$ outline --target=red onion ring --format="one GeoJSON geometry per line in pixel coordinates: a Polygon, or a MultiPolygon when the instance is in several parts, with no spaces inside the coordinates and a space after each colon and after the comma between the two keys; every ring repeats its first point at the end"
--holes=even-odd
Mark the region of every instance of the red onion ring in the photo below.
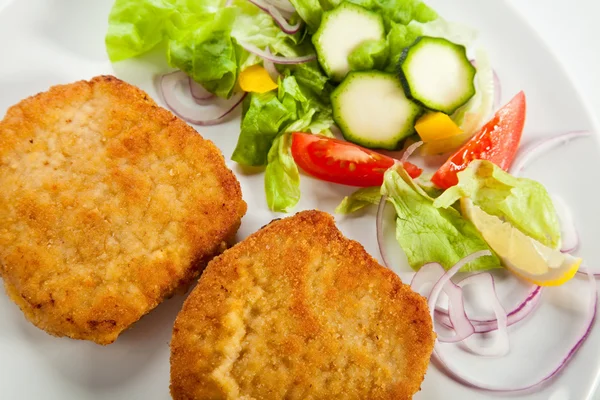
{"type": "MultiPolygon", "coordinates": [[[[503,356],[509,351],[508,330],[508,320],[507,315],[498,298],[495,288],[495,281],[490,273],[479,273],[463,279],[459,284],[454,284],[450,279],[442,288],[448,297],[449,313],[446,317],[448,323],[443,323],[447,328],[454,331],[456,335],[449,337],[442,336],[438,332],[438,341],[444,343],[452,343],[463,342],[464,346],[474,354],[485,356],[503,356]],[[493,294],[493,309],[496,316],[495,322],[500,335],[492,347],[483,347],[466,340],[476,333],[476,329],[466,314],[462,287],[473,283],[490,286],[487,293],[493,294]]],[[[422,287],[431,282],[438,282],[447,273],[439,263],[430,263],[422,266],[414,276],[410,285],[413,290],[419,292],[422,287]]],[[[430,298],[432,290],[425,296],[430,298]]]]}
{"type": "Polygon", "coordinates": [[[470,254],[472,255],[467,256],[458,262],[443,275],[435,284],[431,291],[428,301],[428,303],[432,320],[434,320],[434,314],[437,301],[444,287],[451,279],[462,267],[478,258],[485,256],[490,256],[493,254],[488,250],[483,250],[470,254]]]}
{"type": "Polygon", "coordinates": [[[583,343],[590,333],[594,323],[597,311],[597,296],[596,281],[592,275],[588,273],[588,278],[591,296],[588,311],[582,331],[577,340],[562,359],[560,363],[548,374],[539,380],[520,386],[510,386],[489,384],[477,382],[468,376],[468,374],[462,373],[451,368],[439,344],[434,344],[433,358],[445,369],[449,376],[458,382],[473,388],[497,392],[512,392],[528,390],[538,386],[551,379],[559,373],[567,364],[583,343]]]}
{"type": "MultiPolygon", "coordinates": [[[[475,333],[475,329],[467,317],[465,310],[462,289],[456,285],[450,280],[446,285],[444,285],[443,290],[449,298],[449,320],[456,335],[450,336],[443,336],[438,333],[437,338],[440,342],[449,343],[455,343],[464,341],[475,333]]],[[[436,263],[430,263],[422,266],[416,274],[414,275],[410,285],[412,289],[418,292],[421,287],[428,283],[439,281],[446,272],[440,264],[436,263]]]]}
{"type": "Polygon", "coordinates": [[[526,166],[533,160],[548,151],[559,145],[565,144],[572,140],[587,137],[588,137],[592,134],[588,131],[575,131],[558,135],[538,141],[522,149],[519,152],[515,161],[510,169],[510,173],[515,176],[520,176],[526,166]]]}
{"type": "Polygon", "coordinates": [[[423,145],[423,141],[418,141],[409,146],[404,152],[400,160],[400,163],[404,164],[413,153],[422,145],[423,145]]]}
{"type": "MultiPolygon", "coordinates": [[[[423,265],[413,276],[410,285],[413,290],[417,292],[422,293],[421,291],[422,287],[429,283],[436,282],[446,273],[442,266],[438,263],[432,262],[423,265]]],[[[432,288],[425,294],[429,295],[432,288]]]]}
{"type": "Polygon", "coordinates": [[[388,269],[392,269],[385,248],[384,244],[383,231],[383,216],[387,200],[387,196],[383,195],[380,200],[378,207],[376,219],[376,226],[377,240],[380,253],[382,260],[384,264],[388,269]]]}
{"type": "Polygon", "coordinates": [[[190,77],[188,77],[190,89],[190,94],[198,104],[204,105],[208,102],[212,100],[216,97],[215,95],[204,88],[203,86],[196,82],[190,77]]]}
{"type": "MultiPolygon", "coordinates": [[[[506,355],[509,350],[508,327],[508,319],[507,314],[499,299],[496,291],[494,277],[489,273],[478,273],[467,277],[459,282],[458,285],[461,288],[469,284],[477,284],[490,286],[488,292],[492,297],[492,307],[496,316],[496,325],[499,336],[493,343],[493,346],[487,347],[477,345],[467,340],[461,343],[474,354],[483,356],[498,357],[506,355]]],[[[451,316],[449,322],[453,322],[451,316]]]]}
{"type": "MultiPolygon", "coordinates": [[[[464,302],[461,288],[453,283],[451,279],[462,267],[480,257],[491,255],[490,250],[483,250],[472,254],[462,259],[445,273],[440,264],[431,263],[423,266],[416,275],[426,268],[423,273],[431,276],[436,274],[439,278],[432,288],[428,297],[428,304],[433,322],[435,321],[434,314],[439,296],[443,290],[449,297],[449,319],[456,333],[455,337],[443,337],[438,334],[438,341],[451,343],[462,342],[465,347],[475,354],[486,356],[503,356],[509,351],[506,313],[497,296],[493,277],[489,274],[479,274],[473,275],[463,280],[463,285],[481,281],[489,282],[491,286],[491,291],[494,295],[493,306],[497,321],[500,339],[495,341],[495,346],[489,347],[482,347],[466,341],[474,334],[475,330],[465,313],[464,302]],[[454,306],[458,309],[453,311],[454,306]]],[[[414,277],[410,286],[414,288],[424,282],[424,278],[414,277]]]]}
{"type": "Polygon", "coordinates": [[[176,71],[162,76],[160,82],[160,91],[165,102],[172,112],[189,123],[206,126],[221,123],[225,117],[231,113],[243,100],[246,94],[242,92],[234,94],[230,99],[223,99],[216,96],[213,103],[209,105],[195,107],[184,104],[178,97],[176,92],[177,86],[181,84],[188,85],[186,92],[191,91],[188,76],[181,71],[176,71]]]}
{"type": "Polygon", "coordinates": [[[600,272],[592,272],[589,268],[582,266],[578,269],[577,273],[581,275],[591,275],[596,278],[600,277],[600,272]]]}
{"type": "MultiPolygon", "coordinates": [[[[268,73],[271,78],[276,83],[281,75],[277,69],[276,70],[275,64],[267,59],[263,59],[263,65],[265,69],[268,73]]],[[[265,51],[271,56],[273,55],[268,46],[265,51]]]]}
{"type": "MultiPolygon", "coordinates": [[[[518,304],[514,309],[507,313],[507,325],[511,326],[521,321],[531,314],[538,306],[541,298],[542,288],[533,284],[525,299],[518,304]]],[[[497,319],[482,319],[469,317],[469,319],[474,326],[476,333],[488,333],[498,329],[497,319]]],[[[447,328],[452,329],[452,324],[448,316],[448,312],[449,311],[436,306],[436,320],[447,328]]],[[[458,282],[459,287],[462,281],[458,282]]]]}
{"type": "Polygon", "coordinates": [[[251,44],[240,41],[237,43],[247,51],[256,55],[266,60],[268,60],[276,64],[285,64],[289,65],[307,63],[316,60],[316,55],[314,54],[296,57],[287,57],[275,56],[251,44]]]}
{"type": "Polygon", "coordinates": [[[266,2],[267,3],[277,8],[282,11],[289,13],[293,13],[297,11],[296,10],[294,6],[292,5],[290,1],[286,0],[265,0],[266,2]]]}
{"type": "Polygon", "coordinates": [[[290,25],[281,12],[278,8],[270,4],[266,3],[261,0],[247,0],[271,16],[276,24],[280,27],[281,30],[287,34],[291,35],[297,33],[300,29],[303,23],[299,22],[294,25],[290,25]]]}

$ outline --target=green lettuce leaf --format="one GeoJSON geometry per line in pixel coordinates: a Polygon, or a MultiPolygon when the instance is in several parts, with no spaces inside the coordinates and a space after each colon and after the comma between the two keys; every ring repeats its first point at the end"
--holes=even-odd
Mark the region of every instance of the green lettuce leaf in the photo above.
{"type": "Polygon", "coordinates": [[[313,51],[309,42],[305,40],[305,29],[293,35],[285,34],[276,24],[270,16],[246,0],[234,0],[229,7],[223,7],[225,0],[116,0],[110,14],[108,31],[105,39],[107,51],[111,61],[118,61],[141,55],[161,43],[167,43],[167,58],[170,65],[183,71],[207,89],[221,97],[229,97],[235,89],[239,72],[251,65],[261,63],[262,59],[244,50],[238,43],[243,42],[263,48],[269,48],[273,53],[288,56],[300,56],[313,51]]]}
{"type": "Polygon", "coordinates": [[[430,173],[425,173],[421,174],[418,178],[414,179],[415,183],[419,185],[419,186],[429,197],[434,199],[440,196],[445,190],[439,188],[432,183],[431,180],[433,173],[429,172],[430,173]]]}
{"type": "Polygon", "coordinates": [[[213,15],[211,21],[206,21],[184,35],[169,42],[167,57],[170,65],[181,70],[197,82],[201,83],[209,91],[225,98],[231,95],[236,84],[238,72],[238,67],[235,46],[231,36],[231,30],[236,19],[237,12],[235,8],[223,8],[213,15]]]}
{"type": "Polygon", "coordinates": [[[388,59],[388,46],[386,40],[367,40],[360,44],[352,51],[348,57],[349,64],[352,71],[363,71],[375,69],[382,69],[388,59]]]}
{"type": "Polygon", "coordinates": [[[107,50],[110,60],[114,62],[137,56],[150,50],[168,37],[170,32],[174,32],[173,18],[178,12],[174,2],[165,0],[116,0],[109,15],[109,25],[105,40],[107,50]]]}
{"type": "Polygon", "coordinates": [[[336,207],[335,212],[339,214],[350,214],[370,205],[378,205],[381,199],[381,189],[378,185],[373,187],[360,188],[349,196],[345,197],[340,204],[336,207]]]}
{"type": "Polygon", "coordinates": [[[290,0],[296,11],[307,25],[310,31],[313,33],[317,30],[320,24],[323,12],[323,8],[318,0],[290,0]]]}
{"type": "Polygon", "coordinates": [[[329,96],[332,90],[332,86],[329,82],[328,77],[323,74],[318,63],[315,61],[308,63],[285,66],[282,72],[285,75],[293,75],[300,86],[313,92],[314,95],[320,98],[323,103],[329,103],[329,96]]]}
{"type": "Polygon", "coordinates": [[[297,204],[300,198],[300,181],[299,172],[294,160],[290,153],[290,134],[284,134],[275,139],[268,155],[268,164],[266,168],[264,181],[267,203],[270,209],[277,212],[288,212],[297,204]]]}
{"type": "MultiPolygon", "coordinates": [[[[333,138],[334,136],[331,130],[333,123],[332,114],[329,109],[324,109],[314,113],[311,120],[309,124],[302,129],[298,129],[295,131],[300,131],[309,132],[315,134],[320,134],[328,137],[333,138]]],[[[288,128],[287,131],[292,132],[292,130],[288,128]]]]}
{"type": "Polygon", "coordinates": [[[261,94],[250,93],[245,101],[240,134],[237,145],[232,157],[233,160],[243,165],[257,166],[266,165],[269,151],[275,138],[284,132],[301,131],[319,133],[327,130],[333,123],[332,114],[329,104],[319,97],[309,88],[303,88],[293,74],[279,80],[278,91],[261,94]]]}
{"type": "Polygon", "coordinates": [[[420,0],[348,0],[351,2],[358,5],[381,14],[388,29],[390,23],[394,22],[406,25],[413,21],[421,22],[423,23],[435,20],[438,16],[436,12],[420,0]]]}
{"type": "Polygon", "coordinates": [[[293,159],[289,153],[289,132],[300,131],[331,135],[329,128],[333,125],[332,113],[329,105],[312,90],[300,84],[294,75],[289,75],[279,80],[278,90],[262,94],[251,93],[244,104],[241,131],[232,159],[240,164],[258,166],[266,164],[265,187],[269,207],[274,211],[287,212],[297,204],[300,194],[297,168],[293,159]]]}
{"type": "Polygon", "coordinates": [[[267,156],[270,149],[275,138],[282,129],[283,126],[295,117],[294,112],[286,107],[278,98],[275,92],[268,92],[263,94],[253,93],[249,94],[244,101],[244,113],[241,124],[241,129],[236,148],[232,156],[232,160],[242,165],[251,166],[258,166],[267,164],[267,156]]]}
{"type": "Polygon", "coordinates": [[[223,6],[226,0],[204,0],[200,1],[190,0],[115,0],[109,16],[109,21],[105,42],[108,55],[112,63],[140,55],[150,50],[163,41],[176,38],[195,28],[202,22],[210,21],[210,15],[213,14],[223,6]]]}
{"type": "Polygon", "coordinates": [[[542,184],[531,179],[514,177],[489,161],[475,160],[463,171],[458,173],[459,183],[448,189],[434,201],[434,207],[450,207],[462,197],[468,197],[472,199],[473,203],[489,214],[494,215],[508,222],[525,234],[550,247],[555,248],[560,247],[561,237],[559,221],[551,198],[542,184]]]}
{"type": "Polygon", "coordinates": [[[271,16],[263,11],[247,0],[234,0],[228,8],[234,8],[237,12],[237,16],[231,34],[238,42],[242,42],[254,45],[262,49],[266,49],[268,47],[273,54],[280,54],[288,57],[303,55],[314,51],[309,41],[305,41],[305,30],[301,30],[297,33],[293,35],[289,35],[282,31],[276,24],[271,16]]]}
{"type": "MultiPolygon", "coordinates": [[[[468,255],[481,250],[491,250],[474,226],[466,220],[453,208],[437,208],[433,206],[433,201],[414,182],[403,169],[396,170],[389,169],[385,174],[382,192],[394,206],[397,214],[396,227],[396,237],[400,245],[406,254],[411,267],[416,270],[426,263],[431,262],[438,262],[446,269],[450,268],[461,259],[468,255]]],[[[498,258],[492,251],[493,255],[480,258],[463,267],[462,271],[478,271],[502,267],[498,258]]]]}
{"type": "Polygon", "coordinates": [[[410,25],[405,25],[392,22],[386,37],[386,40],[388,48],[388,58],[387,65],[383,68],[388,72],[395,72],[397,69],[397,64],[404,49],[412,44],[418,37],[422,35],[421,27],[410,25]]]}
{"type": "MultiPolygon", "coordinates": [[[[309,128],[316,129],[318,125],[322,125],[327,124],[327,128],[333,124],[332,113],[329,101],[329,97],[320,96],[316,94],[314,88],[301,85],[295,74],[283,79],[278,88],[278,96],[283,103],[287,105],[289,109],[294,109],[299,119],[293,122],[284,129],[288,132],[297,131],[307,131],[309,128]]],[[[321,131],[313,131],[313,133],[318,133],[321,131]]]]}

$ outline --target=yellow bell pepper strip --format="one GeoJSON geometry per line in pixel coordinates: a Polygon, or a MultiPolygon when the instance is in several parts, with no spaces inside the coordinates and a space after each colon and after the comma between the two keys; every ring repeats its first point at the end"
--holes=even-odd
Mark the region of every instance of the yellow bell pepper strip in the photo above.
{"type": "Polygon", "coordinates": [[[265,68],[260,65],[256,64],[247,68],[240,73],[238,82],[242,90],[246,92],[264,93],[276,89],[278,86],[271,78],[265,68]]]}
{"type": "Polygon", "coordinates": [[[423,154],[435,154],[444,153],[455,149],[465,142],[467,138],[461,130],[448,115],[440,112],[433,112],[425,115],[416,122],[415,128],[424,143],[422,150],[423,154]]]}

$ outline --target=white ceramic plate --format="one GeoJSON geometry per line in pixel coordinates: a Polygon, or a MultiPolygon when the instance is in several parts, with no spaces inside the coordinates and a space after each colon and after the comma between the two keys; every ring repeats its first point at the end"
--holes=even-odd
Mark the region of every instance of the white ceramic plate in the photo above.
{"type": "MultiPolygon", "coordinates": [[[[6,296],[0,294],[0,399],[31,399],[61,400],[100,399],[169,399],[169,344],[172,324],[184,298],[178,297],[167,301],[121,336],[115,344],[103,348],[91,343],[51,337],[27,322],[18,309],[6,296]]],[[[112,1],[50,0],[10,1],[0,12],[0,116],[11,105],[52,85],[90,78],[99,74],[113,74],[145,90],[160,103],[156,87],[156,76],[168,70],[161,54],[151,54],[138,60],[111,65],[105,55],[103,38],[112,1]]],[[[577,94],[556,61],[522,19],[502,1],[456,0],[452,2],[437,0],[430,4],[448,19],[462,22],[477,28],[503,83],[504,102],[522,88],[527,94],[529,104],[524,144],[543,137],[570,130],[593,130],[592,122],[577,94]]],[[[456,355],[456,363],[479,379],[500,384],[516,384],[538,373],[564,351],[572,328],[581,318],[586,299],[584,281],[575,281],[569,289],[544,294],[543,304],[533,318],[513,329],[511,356],[501,362],[456,355]]],[[[596,183],[600,181],[600,152],[596,138],[581,140],[541,158],[525,174],[544,183],[550,192],[559,195],[570,204],[582,238],[580,253],[590,266],[600,266],[600,252],[594,248],[600,233],[596,183]]],[[[475,391],[453,382],[432,364],[416,400],[463,399],[592,400],[600,378],[600,326],[595,326],[589,338],[565,371],[543,389],[530,393],[498,394],[475,391]]],[[[229,166],[238,174],[249,209],[238,236],[243,237],[277,216],[268,211],[264,198],[262,174],[247,174],[230,161],[229,166]]],[[[317,208],[330,212],[351,188],[326,184],[303,176],[300,209],[317,208]]],[[[371,254],[378,256],[375,234],[374,209],[351,217],[337,218],[339,227],[349,237],[360,241],[371,254]]],[[[203,135],[216,143],[228,158],[232,153],[239,131],[237,119],[224,125],[201,130],[203,135]]],[[[397,270],[403,277],[408,268],[398,251],[397,270]]],[[[509,292],[515,280],[506,280],[502,293],[509,292]]]]}

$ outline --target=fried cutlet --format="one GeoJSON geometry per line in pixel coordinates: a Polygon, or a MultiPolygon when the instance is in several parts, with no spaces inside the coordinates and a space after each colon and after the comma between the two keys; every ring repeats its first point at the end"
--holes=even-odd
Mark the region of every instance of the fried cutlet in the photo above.
{"type": "Polygon", "coordinates": [[[426,300],[403,283],[394,273],[378,264],[359,243],[345,238],[337,228],[331,215],[316,211],[306,211],[268,225],[210,262],[176,319],[171,345],[171,393],[174,400],[211,399],[409,399],[419,390],[427,368],[435,339],[426,300]]]}
{"type": "Polygon", "coordinates": [[[143,91],[112,76],[100,76],[91,80],[53,87],[48,91],[26,99],[9,109],[0,127],[0,274],[9,295],[33,324],[51,334],[109,344],[122,332],[178,289],[196,278],[211,257],[223,251],[227,242],[233,239],[246,208],[238,181],[227,167],[219,150],[173,114],[159,106],[143,91]]]}

